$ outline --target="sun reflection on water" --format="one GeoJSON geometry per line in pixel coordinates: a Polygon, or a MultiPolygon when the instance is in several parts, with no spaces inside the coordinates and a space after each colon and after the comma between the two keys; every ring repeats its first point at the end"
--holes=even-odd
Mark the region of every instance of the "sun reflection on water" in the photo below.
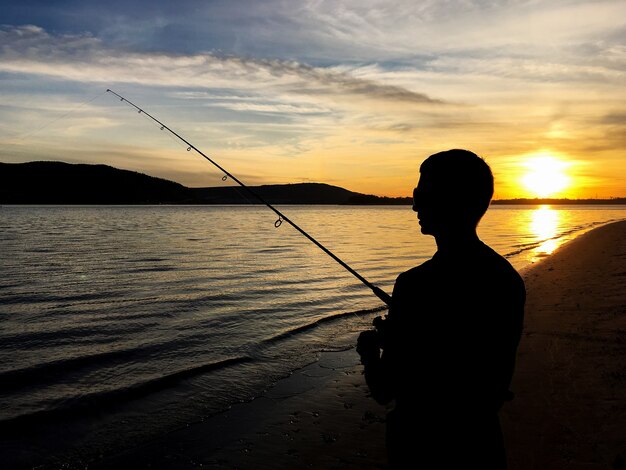
{"type": "Polygon", "coordinates": [[[543,257],[551,254],[560,244],[557,239],[559,222],[559,211],[551,209],[550,206],[541,206],[532,212],[531,217],[530,229],[537,239],[539,245],[534,249],[535,257],[543,257]]]}

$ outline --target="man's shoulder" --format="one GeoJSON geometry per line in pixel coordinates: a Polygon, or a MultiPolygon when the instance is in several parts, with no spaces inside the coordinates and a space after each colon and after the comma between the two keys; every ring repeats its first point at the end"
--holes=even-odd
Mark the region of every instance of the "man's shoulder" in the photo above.
{"type": "Polygon", "coordinates": [[[516,269],[511,264],[508,260],[487,245],[484,245],[483,252],[483,261],[480,268],[483,272],[488,273],[487,277],[491,278],[496,284],[506,284],[512,288],[525,291],[525,288],[523,279],[516,269]]]}
{"type": "Polygon", "coordinates": [[[461,273],[465,276],[473,276],[478,281],[487,279],[498,284],[516,285],[523,289],[524,285],[523,279],[509,261],[486,244],[482,243],[474,250],[461,257],[453,259],[436,255],[432,258],[419,265],[401,273],[396,280],[396,284],[403,285],[407,284],[412,285],[437,275],[446,276],[455,273],[461,273]]]}
{"type": "Polygon", "coordinates": [[[435,267],[435,263],[433,259],[430,259],[419,265],[409,269],[401,273],[398,277],[396,282],[402,283],[429,275],[435,267]]]}
{"type": "Polygon", "coordinates": [[[517,277],[520,277],[519,274],[507,259],[498,253],[492,248],[485,244],[483,244],[484,256],[488,258],[491,263],[494,267],[510,274],[517,277]]]}

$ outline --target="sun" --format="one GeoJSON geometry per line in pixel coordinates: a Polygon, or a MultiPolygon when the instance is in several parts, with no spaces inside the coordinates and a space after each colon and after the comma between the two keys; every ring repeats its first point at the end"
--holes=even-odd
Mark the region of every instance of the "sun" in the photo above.
{"type": "Polygon", "coordinates": [[[570,186],[570,177],[565,173],[570,163],[551,156],[537,156],[539,157],[530,158],[523,164],[529,170],[522,178],[523,185],[536,196],[542,198],[552,196],[564,190],[570,186]]]}

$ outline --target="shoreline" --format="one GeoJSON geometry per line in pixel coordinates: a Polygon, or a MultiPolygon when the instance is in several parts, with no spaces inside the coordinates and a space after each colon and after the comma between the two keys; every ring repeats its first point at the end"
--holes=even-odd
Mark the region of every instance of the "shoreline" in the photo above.
{"type": "MultiPolygon", "coordinates": [[[[626,220],[597,227],[575,238],[541,261],[522,269],[528,292],[525,325],[512,386],[516,399],[505,405],[501,413],[510,470],[535,469],[577,469],[626,468],[626,421],[623,390],[626,380],[624,338],[626,312],[626,220]]],[[[369,395],[355,349],[323,354],[318,361],[277,382],[256,400],[236,405],[202,422],[160,437],[147,444],[112,455],[91,464],[90,468],[114,468],[121,465],[145,468],[293,468],[381,469],[386,467],[385,442],[385,408],[375,403],[369,395]]]]}
{"type": "MultiPolygon", "coordinates": [[[[0,207],[6,208],[53,207],[127,207],[201,207],[224,206],[228,207],[247,206],[267,207],[261,202],[243,202],[239,203],[225,202],[212,202],[186,203],[159,202],[97,203],[80,202],[72,203],[25,202],[23,203],[11,202],[9,203],[0,203],[0,207]]],[[[498,200],[492,201],[491,206],[506,206],[522,208],[535,208],[543,206],[585,207],[604,206],[626,206],[626,198],[613,198],[615,199],[554,200],[544,202],[531,199],[527,200],[498,200]]],[[[276,202],[276,206],[321,206],[354,207],[410,207],[413,202],[401,203],[349,203],[331,202],[327,203],[321,202],[276,202]]]]}
{"type": "Polygon", "coordinates": [[[510,469],[626,469],[626,368],[626,220],[601,226],[576,237],[536,265],[523,272],[528,294],[524,331],[518,352],[516,369],[512,384],[517,398],[502,410],[501,417],[507,446],[510,469]]]}
{"type": "Polygon", "coordinates": [[[235,404],[230,408],[203,421],[160,437],[145,445],[130,449],[91,464],[90,468],[101,469],[122,467],[184,469],[198,467],[216,469],[334,468],[379,469],[386,467],[385,432],[385,417],[387,410],[372,399],[362,376],[362,367],[355,348],[343,351],[322,353],[319,360],[278,381],[257,398],[249,402],[235,404]]]}

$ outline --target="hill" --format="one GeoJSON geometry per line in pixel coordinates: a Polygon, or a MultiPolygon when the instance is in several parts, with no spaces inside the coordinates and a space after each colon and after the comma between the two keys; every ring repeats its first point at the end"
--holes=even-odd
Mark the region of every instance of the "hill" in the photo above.
{"type": "MultiPolygon", "coordinates": [[[[376,204],[410,204],[410,198],[394,198],[382,197],[353,192],[340,187],[322,183],[292,183],[294,184],[270,185],[263,185],[250,187],[254,192],[271,204],[345,204],[349,205],[376,204]]],[[[220,187],[197,188],[193,189],[199,202],[203,204],[242,204],[251,203],[256,204],[260,202],[237,185],[236,186],[220,187]]]]}
{"type": "MultiPolygon", "coordinates": [[[[251,204],[259,204],[259,201],[238,186],[198,188],[189,188],[174,182],[131,171],[118,169],[105,165],[70,164],[61,162],[49,162],[42,161],[25,163],[0,163],[0,204],[251,204]]],[[[353,192],[340,187],[319,183],[299,183],[295,184],[253,186],[252,190],[268,202],[274,204],[410,204],[410,198],[387,198],[353,192]]]]}
{"type": "Polygon", "coordinates": [[[31,162],[18,164],[0,163],[0,203],[5,204],[146,204],[195,202],[195,195],[191,190],[177,183],[131,171],[121,170],[104,165],[69,164],[60,162],[31,162]]]}
{"type": "MultiPolygon", "coordinates": [[[[265,185],[250,187],[253,191],[268,202],[276,204],[333,204],[344,203],[355,193],[339,187],[318,183],[298,183],[296,184],[274,185],[265,185]]],[[[200,202],[206,204],[242,204],[249,203],[256,204],[260,202],[239,186],[220,187],[194,188],[193,191],[200,202]]]]}

